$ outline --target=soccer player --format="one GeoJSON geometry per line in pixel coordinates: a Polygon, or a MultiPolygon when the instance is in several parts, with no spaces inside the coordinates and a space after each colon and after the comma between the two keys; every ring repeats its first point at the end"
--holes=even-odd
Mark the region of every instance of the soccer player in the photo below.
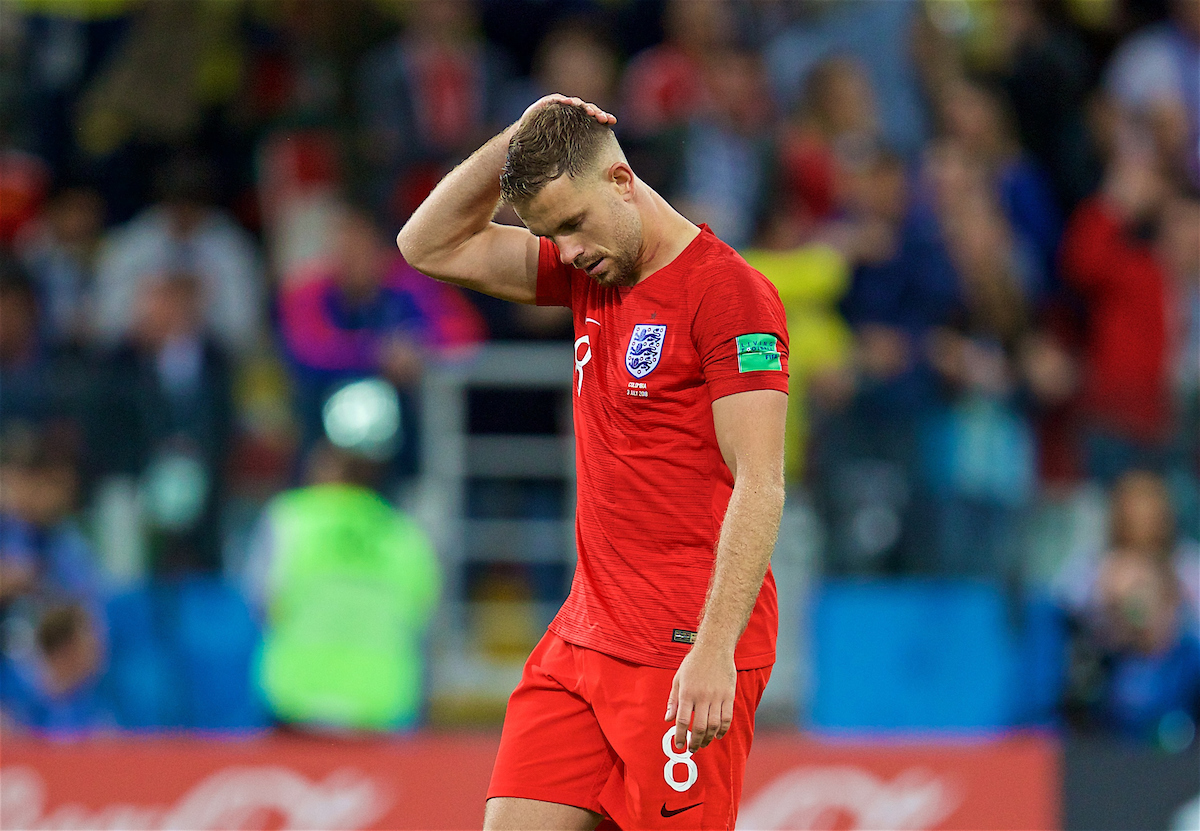
{"type": "Polygon", "coordinates": [[[787,346],[784,311],[774,287],[707,228],[690,223],[632,172],[610,126],[616,118],[582,99],[552,95],[533,104],[518,121],[445,177],[396,238],[408,262],[433,277],[512,301],[570,307],[575,331],[573,385],[578,487],[576,530],[578,563],[569,597],[529,659],[508,708],[487,802],[485,829],[669,828],[733,828],[757,709],[774,660],[778,600],[768,566],[784,501],[782,458],[787,381],[787,346]],[[500,198],[509,201],[529,230],[491,222],[500,198]]]}

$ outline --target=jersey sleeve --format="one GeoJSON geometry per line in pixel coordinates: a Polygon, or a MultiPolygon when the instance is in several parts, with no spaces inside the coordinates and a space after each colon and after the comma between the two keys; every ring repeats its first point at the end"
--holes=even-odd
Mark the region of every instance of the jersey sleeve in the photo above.
{"type": "Polygon", "coordinates": [[[536,295],[536,305],[541,306],[557,306],[570,307],[572,295],[572,274],[574,268],[562,262],[557,247],[550,238],[540,237],[536,295]]]}
{"type": "Polygon", "coordinates": [[[703,373],[713,400],[740,392],[763,389],[788,391],[788,340],[785,314],[777,290],[767,279],[742,262],[717,271],[703,284],[697,299],[692,331],[703,373]]]}

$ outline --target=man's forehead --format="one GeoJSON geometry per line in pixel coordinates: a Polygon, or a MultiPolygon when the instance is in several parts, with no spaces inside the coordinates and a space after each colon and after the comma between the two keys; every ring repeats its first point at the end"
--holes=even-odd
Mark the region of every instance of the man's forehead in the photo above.
{"type": "Polygon", "coordinates": [[[541,190],[531,199],[514,209],[530,231],[539,236],[550,236],[562,226],[578,215],[586,206],[585,188],[578,181],[564,175],[545,184],[541,190]]]}

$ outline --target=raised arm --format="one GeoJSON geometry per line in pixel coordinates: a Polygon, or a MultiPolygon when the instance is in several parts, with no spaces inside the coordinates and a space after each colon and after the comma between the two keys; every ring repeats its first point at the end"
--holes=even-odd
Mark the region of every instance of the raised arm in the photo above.
{"type": "Polygon", "coordinates": [[[504,165],[510,139],[524,119],[541,107],[556,101],[583,107],[604,123],[614,122],[616,118],[581,100],[556,94],[544,97],[530,107],[518,122],[493,138],[445,177],[417,209],[397,236],[397,244],[407,262],[430,277],[482,292],[503,299],[530,304],[535,302],[539,245],[537,237],[525,229],[492,222],[500,197],[500,175],[504,165]]]}
{"type": "Polygon", "coordinates": [[[725,735],[732,721],[736,689],[735,648],[746,627],[760,591],[777,536],[784,501],[783,450],[787,395],[775,390],[753,390],[718,398],[712,405],[716,433],[723,456],[734,477],[734,486],[719,538],[710,586],[695,643],[675,676],[666,718],[676,720],[676,746],[683,746],[689,723],[692,734],[690,749],[694,751],[725,735]]]}

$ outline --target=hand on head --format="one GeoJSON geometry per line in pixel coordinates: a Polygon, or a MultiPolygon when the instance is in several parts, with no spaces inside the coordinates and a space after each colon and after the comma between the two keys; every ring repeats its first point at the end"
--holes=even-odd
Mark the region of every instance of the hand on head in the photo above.
{"type": "Polygon", "coordinates": [[[527,120],[532,114],[553,103],[565,104],[582,108],[596,119],[600,124],[612,125],[616,123],[616,117],[594,104],[585,101],[577,97],[566,96],[559,93],[553,93],[540,99],[528,107],[522,116],[514,126],[514,130],[527,120]]]}

